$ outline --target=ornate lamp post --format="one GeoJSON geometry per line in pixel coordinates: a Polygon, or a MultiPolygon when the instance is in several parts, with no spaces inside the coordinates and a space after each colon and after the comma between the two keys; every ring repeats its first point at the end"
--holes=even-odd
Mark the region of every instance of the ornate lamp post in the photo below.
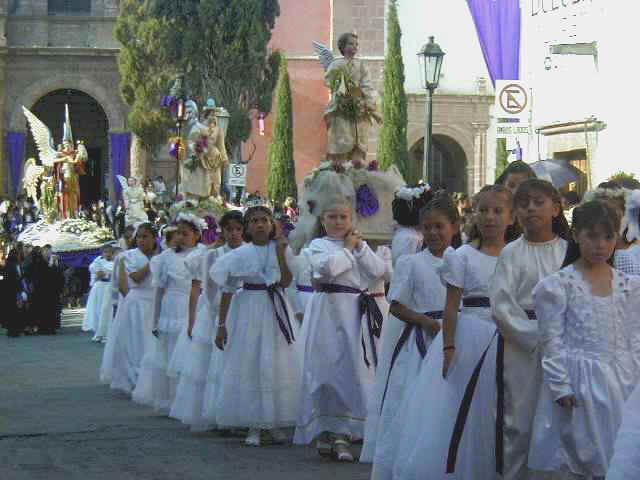
{"type": "Polygon", "coordinates": [[[444,54],[439,45],[435,43],[433,36],[429,36],[429,42],[417,53],[419,60],[423,84],[423,88],[425,88],[427,97],[425,103],[425,113],[426,121],[424,143],[423,178],[425,182],[428,182],[428,176],[432,160],[432,106],[433,92],[438,87],[444,54]]]}
{"type": "Polygon", "coordinates": [[[180,147],[187,149],[182,136],[182,125],[187,119],[187,115],[185,105],[187,99],[186,97],[184,85],[184,75],[179,75],[176,79],[170,90],[170,96],[174,98],[176,108],[171,110],[174,114],[174,118],[176,122],[177,136],[180,142],[177,148],[176,159],[176,175],[175,196],[177,201],[179,190],[180,155],[180,147]]]}

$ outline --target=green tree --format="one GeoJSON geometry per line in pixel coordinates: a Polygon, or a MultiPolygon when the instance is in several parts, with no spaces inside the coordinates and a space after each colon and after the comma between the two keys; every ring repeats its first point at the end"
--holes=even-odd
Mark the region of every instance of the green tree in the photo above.
{"type": "Polygon", "coordinates": [[[287,196],[297,197],[297,192],[293,146],[293,119],[291,90],[286,58],[283,58],[280,63],[279,78],[276,90],[276,107],[273,139],[268,150],[269,171],[267,181],[268,198],[283,203],[287,196]]]}
{"type": "Polygon", "coordinates": [[[380,138],[377,155],[377,159],[381,169],[387,169],[393,164],[397,165],[401,173],[406,177],[408,172],[407,115],[407,102],[404,87],[405,78],[401,47],[401,31],[398,19],[397,8],[397,0],[390,0],[387,22],[388,27],[387,42],[387,51],[384,66],[384,94],[382,103],[383,123],[380,134],[380,138]]]}
{"type": "Polygon", "coordinates": [[[640,188],[640,183],[635,177],[635,173],[629,173],[622,171],[618,171],[611,176],[608,180],[615,182],[626,188],[632,189],[636,189],[640,188]]]}
{"type": "Polygon", "coordinates": [[[115,37],[122,45],[118,61],[121,80],[120,88],[123,99],[130,108],[128,119],[129,125],[133,133],[140,137],[145,148],[150,151],[157,145],[166,140],[173,122],[168,112],[160,107],[160,98],[166,94],[168,82],[178,72],[170,55],[162,46],[170,42],[171,28],[168,21],[150,15],[147,3],[140,0],[123,0],[120,5],[120,11],[114,31],[115,37]]]}
{"type": "Polygon", "coordinates": [[[502,138],[502,139],[498,138],[496,145],[496,165],[495,178],[498,179],[509,163],[508,158],[509,154],[506,148],[506,139],[502,138]]]}
{"type": "Polygon", "coordinates": [[[251,131],[251,113],[257,111],[267,114],[271,111],[272,95],[277,80],[280,57],[279,53],[269,53],[268,46],[276,20],[280,13],[279,0],[151,0],[151,13],[171,27],[167,35],[168,41],[164,47],[172,59],[170,63],[186,75],[187,91],[204,99],[210,96],[214,97],[218,105],[224,106],[231,114],[226,139],[228,148],[235,162],[241,160],[241,144],[249,138],[251,131]]]}

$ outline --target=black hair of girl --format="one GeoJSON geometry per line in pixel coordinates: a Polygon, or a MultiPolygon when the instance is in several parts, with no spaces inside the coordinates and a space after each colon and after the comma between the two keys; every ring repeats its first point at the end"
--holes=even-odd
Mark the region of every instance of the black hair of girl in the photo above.
{"type": "MultiPolygon", "coordinates": [[[[460,225],[460,216],[456,205],[451,196],[446,191],[440,191],[434,195],[434,198],[425,205],[420,211],[419,218],[421,222],[429,214],[436,211],[447,217],[450,222],[454,225],[460,225]]],[[[462,244],[462,238],[459,229],[458,232],[452,237],[451,246],[455,249],[459,248],[462,244]]]]}
{"type": "Polygon", "coordinates": [[[258,213],[263,213],[269,217],[272,228],[269,237],[272,241],[275,237],[275,225],[272,213],[270,209],[264,206],[260,205],[248,208],[244,215],[244,228],[243,237],[245,242],[252,242],[251,236],[249,232],[249,224],[251,217],[258,213]]]}
{"type": "MultiPolygon", "coordinates": [[[[572,223],[572,233],[571,237],[568,241],[568,246],[562,268],[572,264],[581,258],[580,248],[574,237],[582,231],[593,229],[598,226],[602,226],[606,233],[614,235],[619,232],[621,220],[616,211],[608,202],[600,200],[595,200],[584,203],[573,210],[572,223]]],[[[607,263],[612,266],[615,253],[614,249],[614,254],[609,258],[607,263]]]]}
{"type": "Polygon", "coordinates": [[[145,222],[141,224],[140,224],[136,230],[136,236],[142,230],[147,230],[154,238],[158,235],[157,234],[156,230],[153,224],[149,222],[145,222]]]}
{"type": "Polygon", "coordinates": [[[244,219],[243,215],[240,211],[236,210],[230,210],[223,215],[220,220],[220,228],[225,229],[233,220],[241,225],[245,224],[244,223],[244,219]]]}
{"type": "MultiPolygon", "coordinates": [[[[434,195],[433,190],[427,190],[419,197],[412,200],[406,200],[396,197],[395,196],[392,202],[392,209],[393,219],[400,225],[407,227],[414,227],[420,224],[420,211],[433,199],[434,195]]],[[[408,186],[405,188],[414,188],[414,186],[408,186]]]]}
{"type": "Polygon", "coordinates": [[[507,179],[510,174],[525,174],[529,178],[537,178],[537,176],[532,168],[525,162],[520,160],[515,161],[510,163],[505,169],[495,182],[496,184],[503,185],[506,183],[507,179]]]}
{"type": "Polygon", "coordinates": [[[200,243],[202,239],[202,235],[199,229],[192,223],[186,220],[180,220],[177,222],[179,226],[179,224],[183,224],[189,227],[198,237],[196,244],[200,243]]]}
{"type": "MultiPolygon", "coordinates": [[[[505,196],[508,207],[513,209],[513,196],[509,190],[502,185],[495,184],[493,185],[486,185],[474,196],[474,206],[476,206],[480,199],[480,196],[487,193],[497,193],[505,196]]],[[[506,243],[512,242],[522,234],[514,219],[514,223],[508,226],[505,232],[504,239],[506,243]]],[[[474,222],[472,229],[469,235],[468,244],[477,241],[478,243],[478,248],[482,248],[482,238],[481,233],[476,223],[474,222]]]]}
{"type": "Polygon", "coordinates": [[[339,50],[342,55],[344,55],[344,50],[350,38],[353,38],[358,39],[358,36],[354,33],[347,32],[340,35],[338,39],[337,44],[339,50]]]}
{"type": "Polygon", "coordinates": [[[552,230],[554,234],[568,241],[570,238],[570,231],[568,223],[562,211],[562,201],[561,196],[557,189],[548,181],[536,178],[530,178],[520,185],[514,196],[514,207],[518,208],[518,206],[527,205],[529,200],[530,195],[534,192],[540,193],[550,198],[557,207],[558,205],[559,213],[552,221],[552,230]]]}

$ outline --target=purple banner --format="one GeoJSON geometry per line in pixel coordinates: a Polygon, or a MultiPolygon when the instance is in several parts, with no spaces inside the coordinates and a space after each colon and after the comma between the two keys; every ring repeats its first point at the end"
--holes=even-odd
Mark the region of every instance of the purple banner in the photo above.
{"type": "Polygon", "coordinates": [[[84,267],[88,267],[94,259],[101,254],[101,248],[94,249],[71,252],[54,252],[59,258],[64,265],[76,268],[84,267]]]}
{"type": "Polygon", "coordinates": [[[131,134],[127,132],[125,133],[110,133],[111,143],[111,152],[112,172],[114,188],[116,199],[120,198],[121,194],[121,186],[116,176],[117,175],[126,176],[127,166],[129,163],[131,134]]]}
{"type": "Polygon", "coordinates": [[[520,0],[467,0],[476,28],[487,67],[494,87],[496,80],[519,80],[519,64],[521,19],[520,0]]]}
{"type": "Polygon", "coordinates": [[[22,177],[25,157],[26,133],[22,132],[10,132],[7,133],[7,151],[10,170],[10,174],[11,192],[15,198],[21,190],[20,184],[22,177]]]}

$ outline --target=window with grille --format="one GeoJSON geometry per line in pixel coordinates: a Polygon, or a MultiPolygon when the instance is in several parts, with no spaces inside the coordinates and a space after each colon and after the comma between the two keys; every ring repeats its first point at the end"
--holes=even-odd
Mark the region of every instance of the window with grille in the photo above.
{"type": "Polygon", "coordinates": [[[48,0],[48,14],[51,15],[90,15],[91,11],[91,0],[48,0]]]}

